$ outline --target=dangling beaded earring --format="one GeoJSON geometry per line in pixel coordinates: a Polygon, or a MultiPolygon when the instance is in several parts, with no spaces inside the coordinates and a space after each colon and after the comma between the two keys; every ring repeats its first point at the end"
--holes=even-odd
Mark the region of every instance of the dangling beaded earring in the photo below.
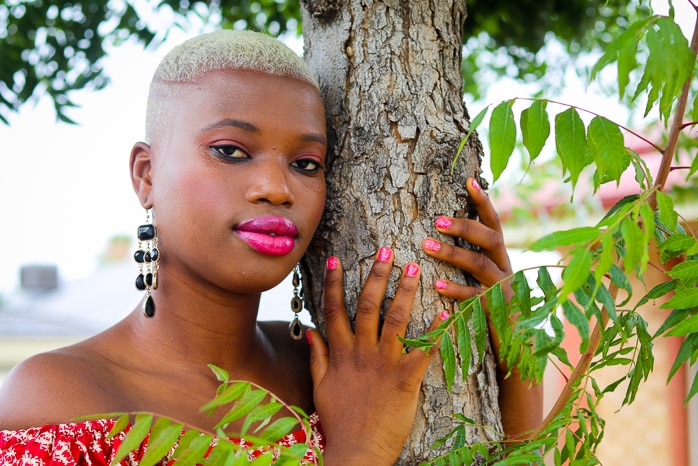
{"type": "Polygon", "coordinates": [[[293,288],[293,297],[291,301],[291,307],[294,317],[289,326],[290,337],[295,340],[299,340],[303,338],[303,326],[298,317],[298,313],[302,311],[303,307],[303,290],[300,281],[300,270],[297,264],[293,271],[293,276],[292,280],[293,288]]]}
{"type": "Polygon", "coordinates": [[[152,223],[150,210],[146,208],[146,224],[140,225],[137,232],[138,242],[138,249],[134,254],[134,258],[139,267],[139,274],[136,279],[135,283],[137,288],[142,291],[146,291],[146,298],[143,304],[143,309],[144,315],[148,318],[152,318],[155,314],[155,304],[151,294],[152,290],[157,289],[158,283],[157,279],[159,255],[158,243],[156,227],[152,223]]]}

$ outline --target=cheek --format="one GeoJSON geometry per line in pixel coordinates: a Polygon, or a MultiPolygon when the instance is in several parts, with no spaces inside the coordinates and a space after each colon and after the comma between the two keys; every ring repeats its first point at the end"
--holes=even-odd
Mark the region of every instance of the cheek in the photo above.
{"type": "Polygon", "coordinates": [[[212,221],[213,217],[206,218],[208,213],[214,213],[221,209],[221,200],[226,197],[221,193],[225,190],[210,174],[195,170],[181,169],[175,173],[171,173],[159,180],[164,184],[157,191],[160,195],[156,198],[157,205],[156,210],[165,211],[168,218],[178,227],[187,227],[191,225],[205,225],[212,221]]]}
{"type": "Polygon", "coordinates": [[[317,189],[309,192],[310,194],[308,201],[308,205],[310,206],[311,215],[313,219],[314,223],[314,228],[316,228],[319,224],[324,211],[326,199],[326,189],[324,181],[317,187],[317,189]]]}

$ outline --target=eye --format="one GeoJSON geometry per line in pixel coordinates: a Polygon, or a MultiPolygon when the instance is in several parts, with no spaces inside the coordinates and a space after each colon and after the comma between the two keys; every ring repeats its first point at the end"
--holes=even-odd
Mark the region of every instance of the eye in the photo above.
{"type": "Polygon", "coordinates": [[[324,171],[324,166],[317,160],[307,158],[309,159],[303,159],[295,160],[291,165],[298,170],[302,172],[312,174],[316,173],[322,169],[324,171]]]}
{"type": "Polygon", "coordinates": [[[215,154],[217,156],[223,159],[236,161],[249,158],[249,154],[239,147],[235,145],[229,144],[224,144],[222,145],[211,146],[211,148],[215,154]]]}

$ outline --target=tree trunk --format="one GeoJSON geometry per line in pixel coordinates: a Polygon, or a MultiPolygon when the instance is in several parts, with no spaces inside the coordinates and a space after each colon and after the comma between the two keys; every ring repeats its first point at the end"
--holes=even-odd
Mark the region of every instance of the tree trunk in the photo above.
{"type": "MultiPolygon", "coordinates": [[[[451,164],[470,123],[462,100],[461,53],[461,31],[466,12],[464,1],[437,0],[413,2],[405,0],[304,0],[303,25],[306,59],[318,78],[326,107],[330,144],[327,175],[328,197],[324,220],[303,262],[306,301],[317,326],[324,331],[320,290],[310,285],[321,283],[326,257],[336,254],[345,264],[346,301],[353,318],[357,297],[379,247],[385,245],[394,248],[396,265],[388,295],[392,293],[401,268],[410,260],[422,265],[422,285],[417,295],[408,337],[422,334],[435,316],[444,310],[455,312],[459,304],[441,298],[433,288],[433,281],[441,276],[464,282],[463,273],[429,258],[421,249],[422,240],[429,235],[448,241],[433,228],[437,214],[463,216],[469,213],[464,179],[479,174],[481,146],[475,137],[465,149],[452,174],[451,164]]],[[[429,447],[454,427],[453,413],[461,413],[480,424],[501,431],[494,362],[489,349],[481,366],[475,359],[464,382],[459,373],[452,393],[448,393],[439,357],[427,373],[413,430],[397,464],[412,465],[437,455],[429,447]]],[[[492,440],[494,434],[489,429],[469,429],[469,443],[492,440]]]]}

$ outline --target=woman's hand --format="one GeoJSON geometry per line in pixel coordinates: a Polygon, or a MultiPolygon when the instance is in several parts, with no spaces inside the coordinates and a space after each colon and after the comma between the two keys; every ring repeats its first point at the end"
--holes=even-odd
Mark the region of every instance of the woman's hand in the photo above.
{"type": "MultiPolygon", "coordinates": [[[[439,241],[433,238],[427,238],[423,243],[424,250],[431,256],[444,261],[469,273],[481,284],[482,288],[463,285],[441,278],[434,281],[434,286],[440,294],[461,301],[465,300],[481,293],[487,288],[502,281],[502,288],[508,302],[512,294],[509,278],[513,275],[509,258],[504,242],[499,218],[488,198],[474,179],[469,178],[466,187],[476,208],[479,220],[455,218],[441,216],[436,219],[435,226],[440,233],[459,238],[479,248],[481,252],[466,249],[439,241]]],[[[498,361],[498,376],[500,387],[499,401],[505,433],[512,438],[520,438],[538,426],[542,419],[543,389],[542,384],[534,385],[529,381],[522,381],[517,370],[510,371],[504,362],[498,361]]],[[[495,355],[499,355],[500,340],[490,323],[491,338],[495,355]]]]}
{"type": "MultiPolygon", "coordinates": [[[[336,257],[328,258],[324,288],[324,311],[328,341],[327,345],[316,330],[309,330],[308,337],[311,343],[311,371],[313,380],[315,405],[320,417],[327,442],[323,457],[325,465],[392,465],[397,458],[413,424],[421,382],[432,358],[438,352],[435,348],[428,354],[420,350],[404,352],[404,346],[396,336],[404,337],[419,280],[420,270],[417,264],[411,263],[406,265],[394,298],[380,328],[380,307],[385,295],[388,279],[393,263],[393,252],[388,248],[380,249],[358,301],[354,333],[351,328],[345,309],[342,266],[336,257]]],[[[436,318],[430,331],[438,326],[436,318]]]]}

